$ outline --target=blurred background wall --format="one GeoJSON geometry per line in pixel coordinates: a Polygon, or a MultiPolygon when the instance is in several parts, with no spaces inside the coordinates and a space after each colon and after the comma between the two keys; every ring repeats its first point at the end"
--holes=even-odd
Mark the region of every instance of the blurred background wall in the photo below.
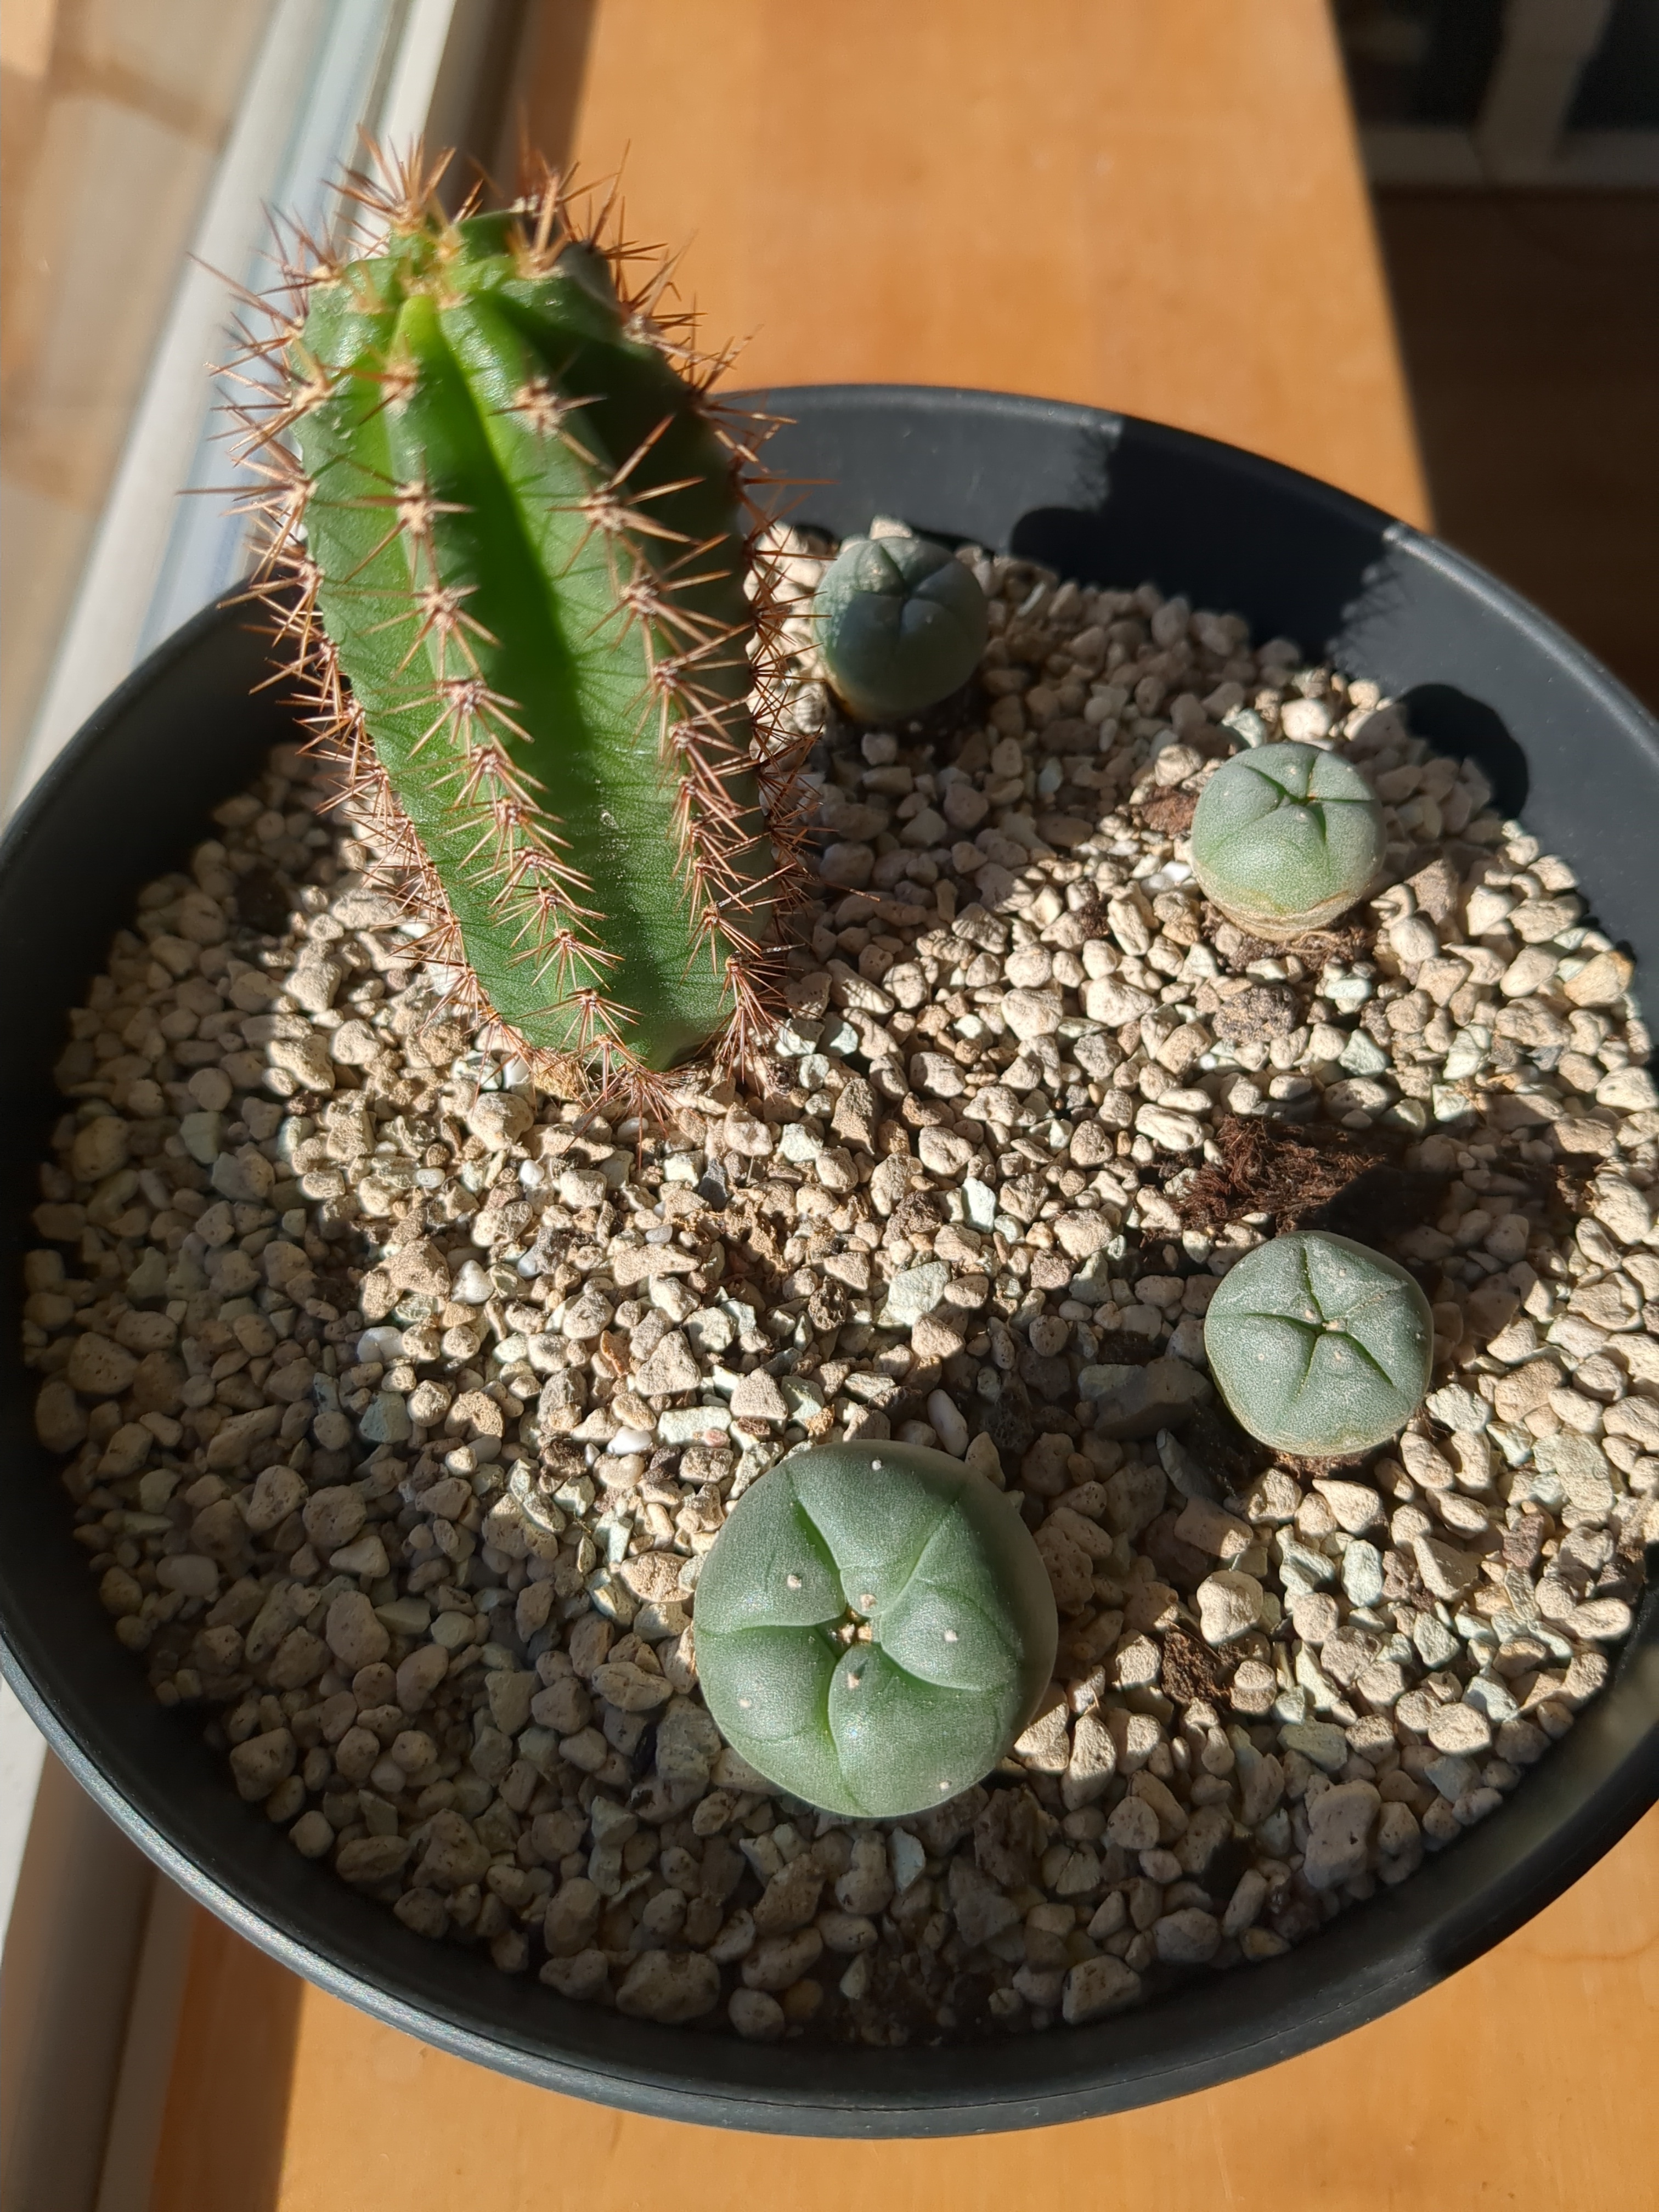
{"type": "Polygon", "coordinates": [[[8,781],[39,700],[147,371],[270,11],[264,0],[9,0],[0,17],[0,591],[7,641],[0,664],[0,775],[8,781]]]}
{"type": "Polygon", "coordinates": [[[1335,11],[1438,532],[1534,599],[1594,650],[1651,706],[1659,707],[1659,0],[1336,0],[1335,11]]]}

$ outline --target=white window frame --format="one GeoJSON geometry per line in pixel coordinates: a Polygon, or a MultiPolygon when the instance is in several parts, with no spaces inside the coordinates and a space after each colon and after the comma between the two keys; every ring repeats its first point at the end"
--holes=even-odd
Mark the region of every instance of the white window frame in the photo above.
{"type": "Polygon", "coordinates": [[[335,216],[335,180],[362,161],[365,134],[395,152],[431,131],[450,143],[457,121],[471,112],[501,8],[495,0],[276,0],[150,366],[7,803],[13,806],[76,730],[145,653],[246,572],[249,525],[221,489],[237,477],[222,432],[222,391],[209,370],[229,352],[239,288],[262,292],[274,278],[272,213],[322,235],[335,216]]]}

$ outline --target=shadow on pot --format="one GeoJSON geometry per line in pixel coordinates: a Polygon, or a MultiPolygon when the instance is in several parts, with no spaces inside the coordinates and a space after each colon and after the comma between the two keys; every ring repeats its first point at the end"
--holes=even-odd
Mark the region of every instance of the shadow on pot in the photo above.
{"type": "Polygon", "coordinates": [[[1159,426],[1112,424],[1109,421],[1074,431],[1072,446],[1073,481],[1066,503],[1028,507],[1013,522],[1006,540],[1012,552],[1083,581],[1128,588],[1147,580],[1195,606],[1240,613],[1258,640],[1289,634],[1306,650],[1318,653],[1341,629],[1348,608],[1370,588],[1384,549],[1386,520],[1309,481],[1305,500],[1280,507],[1261,498],[1257,478],[1280,473],[1256,456],[1240,454],[1224,488],[1218,492],[1198,455],[1159,426]]]}
{"type": "Polygon", "coordinates": [[[1453,685],[1436,683],[1413,685],[1400,699],[1412,733],[1429,742],[1437,751],[1476,763],[1492,783],[1497,805],[1505,817],[1517,817],[1525,806],[1531,783],[1524,753],[1499,714],[1492,707],[1453,685]]]}

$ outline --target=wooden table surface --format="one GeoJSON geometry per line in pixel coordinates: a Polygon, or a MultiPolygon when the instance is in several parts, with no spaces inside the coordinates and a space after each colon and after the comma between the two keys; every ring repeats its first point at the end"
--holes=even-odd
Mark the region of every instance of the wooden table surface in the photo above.
{"type": "Polygon", "coordinates": [[[521,70],[526,135],[597,178],[621,170],[630,234],[678,249],[709,340],[748,339],[735,374],[744,383],[908,380],[1025,392],[1116,408],[1225,439],[1323,477],[1411,520],[1427,521],[1426,500],[1340,62],[1323,0],[544,0],[521,70]]]}
{"type": "MultiPolygon", "coordinates": [[[[711,337],[749,334],[741,381],[909,380],[1023,390],[1149,415],[1262,451],[1422,522],[1425,496],[1337,58],[1321,0],[554,0],[536,10],[521,73],[529,136],[602,174],[623,161],[632,234],[690,247],[682,266],[711,337]]],[[[499,2212],[623,2212],[672,2201],[676,2212],[722,2212],[747,2201],[790,2212],[862,2203],[892,2212],[1000,2212],[1036,2202],[1384,2212],[1444,2201],[1559,2211],[1653,2202],[1655,2009],[1659,2004],[1659,1817],[1653,1817],[1571,1893],[1487,1959],[1401,2013],[1272,2072],[1149,2112],[1025,2135],[932,2144],[809,2144],[643,2121],[526,2087],[427,2049],[298,1983],[204,1916],[198,1922],[152,2197],[154,2212],[437,2212],[477,2202],[499,2212]]]]}
{"type": "Polygon", "coordinates": [[[150,2212],[1023,2212],[1037,2206],[1156,2208],[1156,2212],[1645,2212],[1659,2194],[1659,1812],[1656,1812],[1566,1895],[1485,1959],[1400,2011],[1302,2057],[1214,2090],[1141,2112],[1029,2133],[931,2142],[842,2143],[737,2135],[635,2118],[529,2087],[437,2052],[299,1983],[204,1914],[198,1917],[150,2212]]]}

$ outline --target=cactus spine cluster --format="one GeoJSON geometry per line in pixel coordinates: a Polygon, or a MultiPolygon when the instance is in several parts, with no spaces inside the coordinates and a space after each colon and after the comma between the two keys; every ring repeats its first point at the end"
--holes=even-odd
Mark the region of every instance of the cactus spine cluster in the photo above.
{"type": "Polygon", "coordinates": [[[545,1079],[566,1088],[582,1069],[641,1085],[708,1046],[735,1060],[771,1015],[776,915],[798,881],[797,752],[775,740],[750,698],[766,696],[776,623],[753,564],[753,420],[726,417],[708,396],[718,363],[696,355],[664,307],[665,272],[629,287],[632,258],[580,217],[555,176],[507,213],[445,215],[430,173],[411,162],[384,191],[356,181],[362,235],[350,258],[307,247],[270,334],[254,349],[276,374],[243,417],[270,481],[268,587],[301,651],[318,724],[349,762],[351,799],[374,823],[412,909],[430,918],[424,951],[455,976],[453,996],[545,1079]]]}

